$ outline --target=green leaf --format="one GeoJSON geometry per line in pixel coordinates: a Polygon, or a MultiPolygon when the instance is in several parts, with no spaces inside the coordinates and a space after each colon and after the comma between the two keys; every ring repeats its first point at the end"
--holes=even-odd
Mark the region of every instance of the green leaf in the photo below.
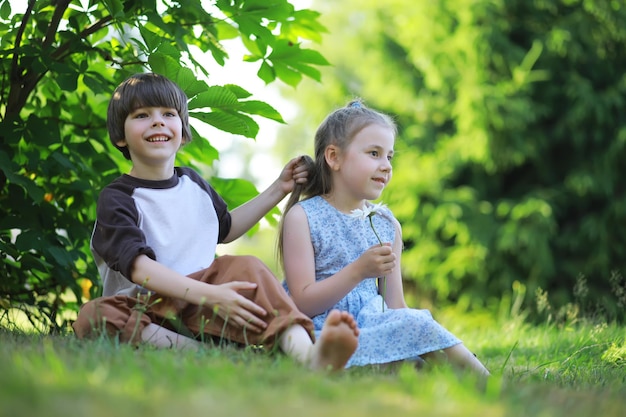
{"type": "Polygon", "coordinates": [[[323,33],[329,33],[325,26],[321,24],[318,20],[320,13],[312,10],[303,9],[294,12],[293,19],[283,23],[281,29],[281,35],[294,42],[301,38],[310,40],[321,44],[323,33]]]}
{"type": "MultiPolygon", "coordinates": [[[[0,240],[0,253],[3,253],[7,255],[12,258],[16,259],[18,257],[19,253],[15,248],[13,244],[9,244],[11,243],[9,241],[8,244],[4,242],[6,241],[0,240]]],[[[3,261],[7,261],[6,257],[3,261]]]]}
{"type": "Polygon", "coordinates": [[[301,73],[319,82],[321,81],[321,72],[317,69],[308,65],[298,62],[294,63],[291,63],[290,67],[296,71],[301,73]]]}
{"type": "Polygon", "coordinates": [[[189,103],[189,109],[212,107],[210,108],[219,107],[235,107],[238,103],[237,97],[230,89],[219,86],[211,86],[204,91],[196,95],[189,103]]]}
{"type": "Polygon", "coordinates": [[[221,66],[224,66],[225,62],[225,59],[228,58],[228,55],[221,45],[217,42],[212,42],[209,46],[208,48],[211,53],[211,55],[216,62],[217,63],[221,66]]]}
{"type": "Polygon", "coordinates": [[[219,153],[216,148],[213,147],[209,141],[205,138],[192,126],[191,128],[193,140],[182,148],[184,152],[179,152],[179,154],[188,154],[204,164],[209,165],[219,158],[219,153]]]}
{"type": "Polygon", "coordinates": [[[22,251],[26,251],[34,249],[37,250],[41,250],[45,245],[42,241],[41,232],[37,230],[27,230],[21,232],[16,238],[15,242],[15,246],[18,250],[22,251]]]}
{"type": "Polygon", "coordinates": [[[259,128],[257,123],[251,118],[243,114],[218,110],[209,113],[203,112],[190,112],[190,116],[213,126],[223,131],[244,136],[250,138],[255,138],[258,133],[259,128]]]}
{"type": "Polygon", "coordinates": [[[98,93],[111,91],[112,88],[110,80],[108,80],[101,74],[96,72],[88,71],[83,74],[82,80],[85,85],[94,93],[98,93]]]}
{"type": "Polygon", "coordinates": [[[272,82],[276,79],[276,73],[273,67],[265,60],[264,60],[258,72],[257,71],[257,76],[261,79],[267,84],[271,83],[272,82]]]}
{"type": "Polygon", "coordinates": [[[62,248],[55,246],[49,246],[45,249],[56,262],[58,264],[62,266],[70,266],[74,263],[75,259],[70,254],[66,248],[62,248]]]}
{"type": "Polygon", "coordinates": [[[227,22],[222,20],[220,20],[215,22],[215,27],[217,31],[217,35],[219,40],[223,40],[234,39],[239,36],[239,32],[236,27],[233,26],[227,22]]]}
{"type": "Polygon", "coordinates": [[[176,75],[178,69],[181,68],[180,62],[172,56],[157,52],[155,52],[148,57],[148,63],[152,71],[159,74],[163,75],[171,79],[173,78],[172,75],[176,75]]]}
{"type": "Polygon", "coordinates": [[[299,44],[292,43],[285,40],[282,40],[274,44],[272,53],[267,58],[273,61],[280,60],[287,60],[295,62],[300,62],[318,65],[329,65],[329,62],[317,51],[309,49],[302,49],[299,44]]]}
{"type": "Polygon", "coordinates": [[[7,0],[8,1],[3,1],[1,5],[0,6],[0,17],[4,20],[8,19],[11,15],[11,9],[10,2],[7,0]]]}
{"type": "Polygon", "coordinates": [[[122,1],[120,0],[104,0],[103,2],[110,15],[114,18],[120,18],[124,16],[124,5],[122,1]]]}
{"type": "Polygon", "coordinates": [[[225,179],[217,177],[212,177],[210,183],[215,189],[225,200],[231,210],[244,204],[259,194],[255,186],[249,181],[242,179],[225,179]]]}
{"type": "Polygon", "coordinates": [[[248,101],[243,101],[239,102],[238,110],[245,113],[258,115],[281,123],[285,123],[284,120],[278,111],[268,104],[261,101],[252,100],[248,101]]]}
{"type": "Polygon", "coordinates": [[[238,25],[240,32],[245,36],[242,36],[242,40],[246,37],[250,37],[254,36],[255,38],[260,39],[266,44],[271,44],[275,39],[275,37],[270,30],[266,27],[262,26],[258,20],[253,19],[246,15],[241,15],[233,18],[238,25]]]}
{"type": "Polygon", "coordinates": [[[57,73],[56,78],[58,84],[60,88],[66,91],[75,91],[77,88],[78,79],[79,73],[68,68],[67,67],[67,71],[57,73]]]}
{"type": "Polygon", "coordinates": [[[290,17],[294,11],[294,6],[285,0],[247,0],[242,3],[241,12],[250,15],[258,16],[260,18],[277,21],[283,21],[290,17]]]}
{"type": "Polygon", "coordinates": [[[163,42],[163,40],[161,37],[161,43],[152,54],[162,54],[168,56],[177,61],[179,67],[184,67],[181,63],[181,58],[182,56],[180,48],[173,44],[169,42],[163,42]]]}
{"type": "Polygon", "coordinates": [[[44,119],[32,113],[28,118],[25,124],[24,137],[29,144],[33,144],[47,146],[53,143],[59,143],[60,141],[59,126],[53,123],[48,119],[44,119]]]}
{"type": "Polygon", "coordinates": [[[149,53],[155,51],[163,42],[163,37],[160,35],[148,29],[147,29],[145,25],[141,25],[139,28],[140,33],[147,47],[149,53]]]}
{"type": "Polygon", "coordinates": [[[59,152],[56,152],[52,153],[52,158],[65,168],[71,171],[75,171],[76,170],[76,166],[64,155],[59,152]]]}
{"type": "Polygon", "coordinates": [[[19,260],[23,269],[28,270],[36,270],[45,272],[52,268],[53,265],[41,258],[29,253],[24,253],[19,260]]]}
{"type": "Polygon", "coordinates": [[[15,173],[9,169],[12,164],[5,153],[0,150],[0,169],[3,171],[9,182],[19,185],[25,189],[33,202],[38,203],[42,201],[45,193],[34,181],[21,175],[15,173]]]}
{"type": "Polygon", "coordinates": [[[229,89],[238,99],[244,99],[249,97],[253,95],[243,88],[237,85],[233,84],[228,84],[224,85],[224,87],[229,89]]]}
{"type": "Polygon", "coordinates": [[[241,39],[242,42],[248,51],[252,54],[250,60],[257,60],[264,57],[267,51],[267,45],[259,37],[253,40],[247,36],[242,36],[241,39]]]}
{"type": "Polygon", "coordinates": [[[274,68],[276,72],[277,77],[287,84],[294,87],[298,85],[302,78],[302,76],[299,72],[295,71],[288,66],[278,62],[274,62],[274,68]]]}
{"type": "Polygon", "coordinates": [[[206,90],[207,86],[205,82],[198,80],[191,69],[181,66],[180,62],[175,57],[158,52],[154,52],[148,59],[148,63],[154,72],[166,76],[177,84],[185,93],[188,97],[192,97],[201,92],[206,90]]]}
{"type": "Polygon", "coordinates": [[[323,56],[322,54],[315,50],[309,49],[303,49],[298,46],[298,50],[297,57],[298,61],[311,64],[325,66],[330,64],[323,56]]]}

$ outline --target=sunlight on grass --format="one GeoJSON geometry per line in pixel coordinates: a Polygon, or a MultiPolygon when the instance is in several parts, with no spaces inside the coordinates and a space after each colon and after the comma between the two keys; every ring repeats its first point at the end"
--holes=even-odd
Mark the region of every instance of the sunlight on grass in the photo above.
{"type": "Polygon", "coordinates": [[[307,416],[335,415],[345,417],[393,415],[480,416],[622,416],[626,409],[625,328],[612,324],[596,324],[580,322],[570,326],[543,325],[533,326],[513,318],[506,319],[485,314],[460,314],[452,308],[437,312],[440,321],[457,334],[487,365],[493,374],[485,386],[471,376],[445,366],[418,371],[408,364],[391,367],[354,368],[336,375],[328,375],[303,369],[287,357],[231,348],[207,349],[196,353],[159,350],[144,346],[137,349],[106,340],[78,341],[72,335],[46,336],[15,331],[0,331],[0,416],[130,416],[145,415],[160,416],[183,415],[256,416],[307,416]]]}
{"type": "Polygon", "coordinates": [[[485,385],[468,375],[443,366],[417,371],[409,364],[387,367],[354,368],[335,376],[307,371],[284,356],[230,348],[210,349],[195,353],[156,350],[145,345],[137,349],[108,340],[78,341],[71,335],[45,336],[16,311],[4,316],[8,321],[0,324],[0,341],[0,416],[51,416],[86,415],[95,416],[178,415],[182,408],[189,415],[210,412],[215,415],[258,416],[293,416],[303,417],[324,415],[359,416],[402,415],[551,416],[624,415],[626,404],[626,348],[624,327],[580,318],[567,322],[530,325],[516,302],[523,289],[509,298],[504,297],[492,308],[496,315],[485,310],[468,312],[463,303],[432,311],[436,319],[461,338],[491,371],[492,376],[485,385]]]}

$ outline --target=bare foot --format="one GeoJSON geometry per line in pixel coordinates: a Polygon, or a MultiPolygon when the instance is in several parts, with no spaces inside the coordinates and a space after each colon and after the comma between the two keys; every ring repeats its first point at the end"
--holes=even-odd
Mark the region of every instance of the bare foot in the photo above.
{"type": "Polygon", "coordinates": [[[324,325],[320,336],[314,346],[310,364],[312,369],[319,369],[336,371],[344,368],[349,359],[357,348],[359,331],[356,322],[351,314],[345,311],[333,310],[328,315],[324,325]]]}

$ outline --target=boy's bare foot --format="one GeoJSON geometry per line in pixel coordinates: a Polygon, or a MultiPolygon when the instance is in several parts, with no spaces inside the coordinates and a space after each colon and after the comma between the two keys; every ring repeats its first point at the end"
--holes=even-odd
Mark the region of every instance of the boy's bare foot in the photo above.
{"type": "Polygon", "coordinates": [[[322,329],[321,334],[314,346],[311,359],[311,368],[316,369],[329,370],[342,370],[358,346],[358,336],[359,332],[356,322],[351,314],[344,311],[334,310],[329,313],[322,329]]]}

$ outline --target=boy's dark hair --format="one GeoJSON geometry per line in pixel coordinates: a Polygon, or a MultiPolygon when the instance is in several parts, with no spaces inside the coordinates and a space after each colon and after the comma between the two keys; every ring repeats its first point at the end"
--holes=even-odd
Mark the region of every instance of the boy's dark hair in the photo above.
{"type": "Polygon", "coordinates": [[[188,98],[178,85],[164,76],[153,73],[140,73],[130,77],[119,85],[115,90],[109,103],[107,113],[107,127],[111,143],[123,153],[124,157],[130,160],[130,153],[126,146],[120,147],[116,143],[125,138],[124,124],[128,115],[139,107],[163,107],[176,109],[182,122],[182,143],[185,144],[191,141],[192,137],[189,122],[188,106],[187,104],[188,98]]]}

